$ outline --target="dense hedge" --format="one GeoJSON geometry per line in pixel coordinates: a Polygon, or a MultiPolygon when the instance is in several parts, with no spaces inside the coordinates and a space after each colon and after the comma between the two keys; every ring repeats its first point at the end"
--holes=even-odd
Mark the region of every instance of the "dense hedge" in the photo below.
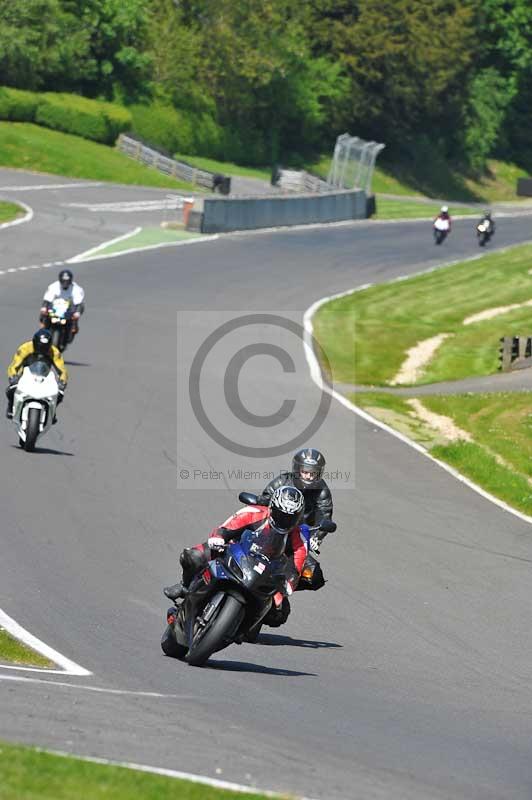
{"type": "Polygon", "coordinates": [[[154,147],[159,147],[170,153],[176,153],[202,155],[213,157],[222,157],[223,130],[208,113],[197,114],[188,111],[180,110],[158,103],[147,106],[135,105],[130,107],[133,121],[133,131],[143,139],[150,142],[154,147]]]}
{"type": "Polygon", "coordinates": [[[32,92],[8,88],[0,87],[0,119],[16,121],[34,121],[36,111],[39,101],[40,96],[32,92]]]}
{"type": "Polygon", "coordinates": [[[0,118],[15,121],[31,121],[44,126],[107,144],[113,144],[120,132],[131,128],[131,116],[128,110],[120,106],[102,101],[91,100],[77,95],[53,93],[38,94],[0,86],[0,118]]]}

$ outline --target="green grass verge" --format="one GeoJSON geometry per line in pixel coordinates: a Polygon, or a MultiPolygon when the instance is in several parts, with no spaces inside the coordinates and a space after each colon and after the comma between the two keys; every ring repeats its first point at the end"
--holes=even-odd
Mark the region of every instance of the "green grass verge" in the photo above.
{"type": "MultiPolygon", "coordinates": [[[[435,205],[404,200],[383,198],[377,198],[377,212],[374,218],[378,219],[426,218],[433,219],[437,216],[440,210],[440,205],[435,205]]],[[[479,215],[478,209],[473,207],[457,206],[450,208],[451,216],[475,215],[479,215]]]]}
{"type": "Polygon", "coordinates": [[[171,243],[193,239],[202,238],[202,234],[198,233],[181,230],[165,229],[158,227],[148,227],[143,229],[136,234],[113,244],[103,247],[92,254],[100,256],[116,253],[135,248],[141,249],[155,245],[171,243]]]}
{"type": "Polygon", "coordinates": [[[498,393],[424,397],[419,398],[425,407],[438,414],[451,418],[459,428],[471,434],[473,442],[449,442],[445,436],[415,417],[405,398],[377,393],[366,393],[351,395],[351,401],[392,427],[425,446],[433,456],[449,464],[490,493],[525,513],[532,516],[532,397],[530,393],[498,393]]]}
{"type": "Polygon", "coordinates": [[[256,178],[270,182],[271,176],[271,168],[255,168],[242,166],[229,162],[224,162],[204,157],[187,155],[176,153],[174,158],[206,171],[232,176],[256,178]]]}
{"type": "Polygon", "coordinates": [[[0,202],[0,223],[9,222],[25,214],[26,212],[24,208],[15,203],[7,202],[0,202]]]}
{"type": "Polygon", "coordinates": [[[4,800],[101,800],[160,800],[167,797],[177,800],[255,800],[266,800],[264,795],[252,793],[239,793],[212,788],[206,785],[146,773],[125,768],[95,764],[72,757],[63,757],[29,748],[0,743],[0,797],[4,800]]]}
{"type": "Polygon", "coordinates": [[[172,179],[156,171],[138,163],[113,148],[75,136],[54,131],[28,123],[0,122],[0,166],[25,169],[71,177],[114,182],[118,183],[171,188],[191,191],[194,187],[190,184],[172,179]]]}
{"type": "MultiPolygon", "coordinates": [[[[427,367],[419,383],[429,383],[495,373],[498,369],[499,338],[505,335],[530,334],[532,329],[532,312],[529,306],[503,314],[492,319],[463,326],[462,321],[469,316],[490,308],[522,303],[532,298],[532,281],[528,271],[532,268],[532,245],[523,245],[502,253],[495,252],[475,261],[464,262],[402,281],[379,285],[328,303],[319,310],[314,318],[315,336],[328,357],[335,382],[369,385],[384,385],[394,377],[404,360],[408,349],[421,341],[441,333],[453,334],[441,346],[427,367]]],[[[427,243],[427,249],[434,247],[429,237],[427,243]]]]}
{"type": "Polygon", "coordinates": [[[54,663],[22,644],[17,640],[9,635],[3,628],[0,628],[0,663],[18,664],[28,666],[51,668],[55,667],[54,663]]]}

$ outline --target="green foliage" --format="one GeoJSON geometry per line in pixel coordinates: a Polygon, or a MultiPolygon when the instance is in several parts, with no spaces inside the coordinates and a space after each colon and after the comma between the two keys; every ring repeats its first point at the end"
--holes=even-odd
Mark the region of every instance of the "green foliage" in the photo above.
{"type": "Polygon", "coordinates": [[[131,116],[124,108],[100,101],[96,101],[73,95],[49,93],[45,93],[40,99],[35,116],[35,121],[53,129],[70,133],[103,143],[113,144],[117,138],[118,132],[131,128],[131,116]]]}
{"type": "Polygon", "coordinates": [[[35,93],[6,87],[0,87],[0,119],[5,120],[28,121],[33,121],[35,117],[35,113],[39,102],[39,95],[35,93]]]}
{"type": "Polygon", "coordinates": [[[485,170],[488,157],[494,150],[500,135],[507,108],[512,101],[514,92],[512,82],[502,77],[493,66],[488,68],[476,74],[471,83],[469,102],[469,107],[466,113],[466,120],[464,142],[464,150],[467,161],[473,170],[480,173],[485,170]]]}
{"type": "Polygon", "coordinates": [[[34,121],[49,128],[75,134],[84,138],[110,144],[114,143],[120,132],[131,128],[131,115],[127,109],[107,102],[92,100],[75,95],[56,93],[48,93],[38,94],[0,86],[0,119],[20,121],[34,121]]]}

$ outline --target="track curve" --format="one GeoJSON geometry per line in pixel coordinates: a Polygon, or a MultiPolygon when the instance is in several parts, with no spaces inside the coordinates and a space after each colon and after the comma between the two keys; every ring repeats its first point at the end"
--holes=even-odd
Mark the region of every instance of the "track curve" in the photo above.
{"type": "MultiPolygon", "coordinates": [[[[215,657],[212,669],[193,669],[164,658],[158,645],[166,606],[159,587],[172,580],[181,546],[198,540],[235,507],[235,493],[226,489],[176,490],[176,468],[184,454],[177,451],[176,376],[181,374],[176,337],[176,311],[303,311],[322,295],[424,269],[443,258],[456,259],[478,254],[470,221],[458,220],[445,248],[435,250],[427,224],[362,225],[228,237],[213,243],[76,265],[76,275],[88,294],[88,308],[79,339],[69,352],[71,383],[60,422],[33,456],[17,451],[13,427],[6,424],[0,432],[3,509],[0,607],[35,634],[94,673],[91,679],[40,677],[46,684],[2,680],[1,737],[75,752],[176,768],[244,783],[321,798],[529,798],[532,778],[529,755],[531,688],[532,541],[530,527],[488,503],[409,448],[334,404],[317,438],[331,460],[356,459],[355,489],[336,492],[337,540],[324,545],[323,564],[330,581],[321,593],[296,596],[288,625],[264,634],[261,644],[234,646],[215,657]]],[[[3,330],[0,353],[5,364],[17,343],[32,333],[43,286],[37,274],[2,275],[0,296],[3,330]]],[[[531,238],[529,218],[502,221],[497,232],[498,247],[531,238]]],[[[303,370],[296,375],[303,414],[317,389],[303,370]]],[[[260,382],[265,404],[277,409],[275,386],[251,369],[247,376],[260,382]]],[[[191,441],[188,460],[198,455],[191,441]]]]}

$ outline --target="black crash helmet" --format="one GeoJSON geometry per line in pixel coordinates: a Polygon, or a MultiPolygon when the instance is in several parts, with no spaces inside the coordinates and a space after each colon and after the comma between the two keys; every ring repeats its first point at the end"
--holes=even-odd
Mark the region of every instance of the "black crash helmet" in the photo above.
{"type": "Polygon", "coordinates": [[[280,533],[286,533],[298,525],[301,520],[304,509],[304,499],[300,490],[293,486],[282,486],[276,489],[271,499],[269,510],[269,519],[270,523],[275,530],[280,533]]]}
{"type": "Polygon", "coordinates": [[[63,269],[59,274],[58,279],[63,290],[69,289],[72,285],[73,281],[73,275],[72,271],[68,269],[63,269]]]}
{"type": "Polygon", "coordinates": [[[33,346],[35,354],[46,356],[50,355],[52,343],[52,335],[50,331],[46,329],[39,329],[34,335],[32,339],[33,346]]]}
{"type": "Polygon", "coordinates": [[[307,448],[299,451],[294,455],[292,465],[292,471],[295,485],[303,491],[306,490],[316,488],[322,477],[326,462],[322,453],[316,449],[312,448],[307,448]]]}

